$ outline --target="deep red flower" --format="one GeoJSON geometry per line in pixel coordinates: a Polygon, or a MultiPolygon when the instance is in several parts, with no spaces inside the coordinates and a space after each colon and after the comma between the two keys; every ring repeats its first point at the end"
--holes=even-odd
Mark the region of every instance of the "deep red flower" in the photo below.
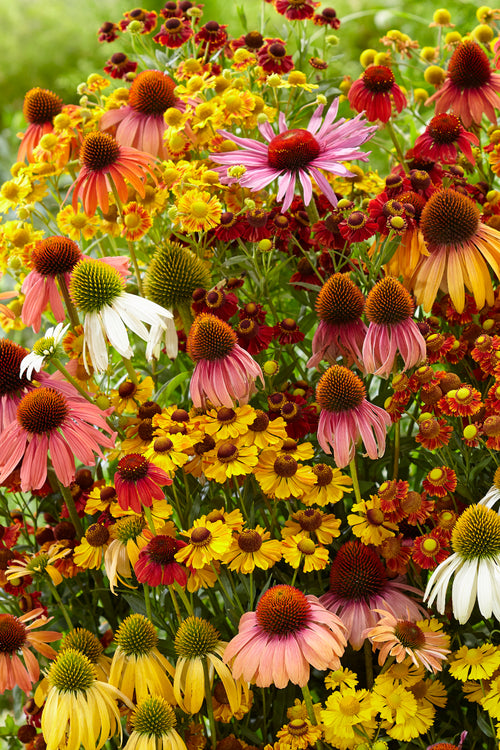
{"type": "Polygon", "coordinates": [[[367,119],[372,122],[379,120],[385,123],[391,118],[393,105],[397,113],[401,112],[408,103],[400,87],[396,84],[394,75],[391,69],[385,66],[377,65],[369,65],[360,78],[351,85],[348,94],[348,99],[351,106],[357,112],[365,111],[367,119]]]}
{"type": "Polygon", "coordinates": [[[274,73],[285,74],[294,68],[294,64],[292,56],[287,54],[285,44],[282,39],[276,38],[274,39],[266,39],[264,45],[258,50],[257,55],[258,63],[262,68],[264,72],[270,74],[274,73]]]}
{"type": "Polygon", "coordinates": [[[161,585],[171,585],[176,582],[183,587],[187,584],[188,573],[186,568],[175,560],[175,552],[186,546],[186,542],[179,540],[167,535],[157,535],[151,539],[145,547],[140,551],[138,560],[133,568],[138,581],[154,587],[161,585]]]}
{"type": "Polygon", "coordinates": [[[313,0],[275,0],[275,7],[278,13],[284,16],[289,20],[300,20],[309,19],[313,17],[315,9],[319,7],[320,3],[313,0]]]}
{"type": "Polygon", "coordinates": [[[121,52],[118,52],[111,56],[111,57],[106,63],[103,70],[108,73],[113,79],[125,79],[129,73],[135,73],[139,64],[130,60],[127,55],[121,52]]]}
{"type": "Polygon", "coordinates": [[[194,33],[191,24],[189,20],[183,18],[171,17],[161,26],[160,31],[152,38],[156,43],[172,49],[181,47],[184,43],[192,37],[194,33]]]}
{"type": "Polygon", "coordinates": [[[195,43],[201,47],[201,53],[207,58],[224,47],[228,39],[227,25],[221,25],[214,21],[210,21],[199,29],[194,38],[195,43]]]}

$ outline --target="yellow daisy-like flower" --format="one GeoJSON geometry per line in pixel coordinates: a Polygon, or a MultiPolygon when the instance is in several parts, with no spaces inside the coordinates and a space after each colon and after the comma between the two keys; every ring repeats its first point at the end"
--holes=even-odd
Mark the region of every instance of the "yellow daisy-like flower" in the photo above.
{"type": "Polygon", "coordinates": [[[138,560],[140,550],[149,542],[143,533],[146,526],[146,521],[142,516],[130,515],[120,519],[108,529],[112,540],[105,552],[104,559],[105,569],[110,585],[110,590],[114,593],[118,580],[126,585],[125,580],[132,577],[132,568],[138,560]]]}
{"type": "Polygon", "coordinates": [[[147,209],[143,206],[134,201],[124,204],[122,211],[123,227],[120,235],[129,241],[135,241],[144,237],[152,226],[152,219],[147,209]]]}
{"type": "Polygon", "coordinates": [[[481,703],[489,689],[490,681],[486,680],[482,680],[478,682],[467,681],[461,686],[465,697],[470,702],[481,703]]]}
{"type": "Polygon", "coordinates": [[[426,672],[422,665],[415,665],[411,659],[408,657],[399,663],[395,662],[383,673],[376,678],[377,683],[385,682],[388,689],[392,684],[392,680],[397,680],[403,687],[408,688],[424,679],[426,672]]]}
{"type": "Polygon", "coordinates": [[[168,433],[163,430],[156,430],[156,436],[144,452],[144,456],[155,465],[159,467],[172,476],[178,468],[183,466],[189,459],[189,453],[196,441],[190,436],[179,433],[168,433]]]}
{"type": "Polygon", "coordinates": [[[117,494],[114,487],[106,485],[94,485],[89,493],[85,507],[85,513],[88,515],[92,515],[106,511],[109,509],[112,503],[117,501],[117,494]]]}
{"type": "Polygon", "coordinates": [[[255,567],[267,570],[280,560],[282,555],[282,544],[277,540],[270,540],[270,532],[258,525],[253,529],[245,529],[234,535],[231,546],[225,556],[223,562],[232,570],[246,574],[252,573],[255,567]]]}
{"type": "Polygon", "coordinates": [[[415,698],[425,706],[429,705],[444,708],[446,705],[448,700],[446,687],[440,680],[427,678],[428,679],[423,679],[409,687],[410,690],[415,698]]]}
{"type": "Polygon", "coordinates": [[[177,704],[169,677],[174,675],[174,668],[157,649],[158,639],[156,631],[151,621],[141,614],[136,613],[128,616],[121,624],[115,634],[115,641],[118,645],[114,654],[109,673],[109,684],[117,688],[132,701],[141,702],[151,695],[160,695],[164,697],[172,704],[177,704]]]}
{"type": "Polygon", "coordinates": [[[391,738],[404,742],[408,742],[420,735],[424,735],[433,725],[435,716],[435,709],[431,706],[424,706],[418,703],[416,712],[413,716],[408,717],[401,723],[396,723],[392,726],[387,722],[382,722],[382,727],[391,738]]]}
{"type": "Polygon", "coordinates": [[[228,525],[233,532],[239,532],[243,529],[244,521],[243,516],[240,510],[236,509],[230,512],[223,508],[213,510],[202,518],[212,522],[218,521],[219,520],[228,525]]]}
{"type": "Polygon", "coordinates": [[[278,452],[278,455],[282,455],[289,454],[299,461],[304,461],[312,459],[314,455],[314,447],[309,441],[301,444],[297,441],[287,436],[278,452]]]}
{"type": "Polygon", "coordinates": [[[201,419],[200,426],[205,433],[211,435],[216,441],[237,440],[248,431],[249,427],[255,420],[256,413],[252,406],[246,405],[231,408],[223,407],[217,410],[214,409],[207,412],[201,419]]]}
{"type": "Polygon", "coordinates": [[[100,569],[103,559],[104,553],[107,548],[110,538],[110,534],[106,526],[99,523],[95,523],[90,526],[85,533],[85,535],[80,544],[74,549],[73,556],[73,560],[75,564],[86,569],[100,569]]]}
{"type": "Polygon", "coordinates": [[[86,240],[92,239],[97,233],[99,228],[100,220],[98,216],[89,216],[84,212],[79,210],[75,211],[71,205],[68,205],[59,211],[56,217],[57,225],[61,232],[66,236],[73,240],[78,242],[82,237],[86,240]]]}
{"type": "Polygon", "coordinates": [[[286,724],[276,733],[277,741],[274,745],[274,750],[284,750],[289,747],[292,750],[304,750],[315,745],[317,741],[321,739],[323,733],[321,729],[318,725],[312,725],[308,719],[293,719],[286,724]]]}
{"type": "Polygon", "coordinates": [[[332,540],[340,535],[340,519],[337,519],[334,514],[327,514],[318,509],[308,508],[305,510],[301,509],[293,514],[292,517],[285,522],[285,526],[282,531],[282,537],[286,537],[299,534],[305,537],[315,536],[318,541],[322,544],[331,544],[332,540]]]}
{"type": "MultiPolygon", "coordinates": [[[[299,699],[295,699],[293,706],[289,707],[286,712],[288,720],[299,719],[308,719],[309,716],[307,707],[304,701],[299,699]]],[[[320,703],[313,704],[313,709],[317,724],[321,723],[320,713],[323,705],[320,703]]]]}
{"type": "Polygon", "coordinates": [[[62,652],[50,667],[47,678],[50,687],[43,709],[41,721],[42,731],[48,750],[59,750],[62,746],[66,750],[80,750],[81,745],[87,750],[100,750],[109,738],[118,734],[121,740],[122,732],[118,700],[123,702],[132,709],[133,705],[128,698],[113,686],[97,680],[95,669],[88,657],[72,648],[62,652]]]}
{"type": "Polygon", "coordinates": [[[278,456],[276,451],[270,449],[262,452],[255,470],[255,476],[264,494],[279,500],[291,497],[301,498],[314,484],[315,476],[311,468],[300,464],[289,454],[278,456]]]}
{"type": "Polygon", "coordinates": [[[204,473],[206,477],[220,483],[224,483],[227,479],[252,474],[254,468],[258,462],[258,449],[254,446],[244,446],[240,447],[233,441],[226,441],[221,443],[212,451],[205,455],[204,473]]]}
{"type": "Polygon", "coordinates": [[[493,719],[500,719],[500,677],[495,678],[497,679],[492,680],[486,693],[480,702],[483,707],[493,719]]]}
{"type": "Polygon", "coordinates": [[[204,435],[199,426],[202,417],[195,417],[184,409],[176,407],[178,405],[173,405],[163,410],[161,414],[154,414],[152,421],[153,427],[163,430],[169,433],[181,433],[187,435],[193,435],[198,442],[203,439],[204,435]]]}
{"type": "Polygon", "coordinates": [[[449,671],[452,676],[461,681],[486,679],[490,678],[500,665],[500,649],[489,643],[485,643],[473,648],[463,646],[457,651],[450,655],[449,660],[449,671]]]}
{"type": "Polygon", "coordinates": [[[324,681],[327,689],[334,690],[344,686],[348,688],[355,688],[358,683],[357,674],[345,667],[341,667],[337,670],[334,670],[329,672],[324,681]]]}
{"type": "Polygon", "coordinates": [[[319,570],[323,570],[328,564],[329,560],[329,554],[327,549],[320,545],[316,545],[312,539],[301,534],[292,536],[288,536],[282,541],[283,558],[290,566],[296,569],[303,565],[303,571],[306,573],[319,570]]]}
{"type": "Polygon", "coordinates": [[[402,724],[416,714],[417,710],[417,701],[413,694],[408,690],[394,681],[390,685],[390,692],[386,691],[389,684],[387,681],[380,682],[376,680],[372,692],[373,706],[386,721],[398,724],[402,724]]]}
{"type": "Polygon", "coordinates": [[[366,545],[372,544],[377,546],[381,544],[384,539],[395,535],[398,530],[397,524],[388,521],[380,507],[380,498],[377,496],[372,496],[370,500],[353,504],[352,509],[352,513],[347,516],[347,520],[355,536],[361,539],[361,542],[366,545]]]}
{"type": "Polygon", "coordinates": [[[190,568],[189,571],[189,577],[187,583],[187,588],[188,592],[193,593],[197,591],[201,588],[213,588],[217,582],[218,578],[217,578],[220,567],[219,563],[214,562],[210,565],[207,565],[200,569],[190,568]]]}
{"type": "Polygon", "coordinates": [[[7,567],[6,577],[9,582],[13,582],[26,576],[30,576],[37,580],[43,579],[47,574],[54,585],[58,585],[62,582],[63,578],[59,570],[53,563],[67,556],[72,550],[58,543],[54,543],[46,550],[34,555],[25,554],[22,560],[15,560],[7,567]]]}
{"type": "Polygon", "coordinates": [[[327,742],[334,742],[338,739],[350,739],[354,733],[354,727],[371,722],[377,710],[373,704],[371,693],[366,690],[357,690],[353,688],[342,687],[329,696],[326,702],[325,709],[321,711],[321,719],[325,728],[325,738],[327,742]]]}
{"type": "Polygon", "coordinates": [[[151,399],[154,388],[154,383],[152,377],[148,376],[136,384],[126,379],[119,387],[117,391],[113,391],[111,395],[111,402],[115,408],[115,412],[119,414],[125,413],[137,413],[138,407],[151,399]]]}
{"type": "Polygon", "coordinates": [[[274,448],[279,449],[288,436],[286,429],[286,423],[282,417],[278,417],[272,421],[264,411],[257,409],[255,412],[255,418],[252,423],[248,426],[248,431],[241,438],[241,443],[245,445],[255,445],[260,450],[264,450],[268,448],[274,448]]]}
{"type": "Polygon", "coordinates": [[[30,194],[32,187],[29,178],[25,175],[21,175],[3,183],[0,189],[0,213],[5,213],[11,209],[15,209],[19,205],[24,202],[25,198],[30,194]]]}
{"type": "Polygon", "coordinates": [[[344,493],[348,493],[352,492],[352,479],[347,475],[342,474],[341,470],[330,466],[326,464],[321,463],[311,467],[315,476],[315,483],[311,489],[303,496],[302,501],[305,505],[310,506],[317,505],[322,506],[342,500],[344,493]]]}
{"type": "Polygon", "coordinates": [[[182,230],[188,233],[206,231],[218,225],[222,212],[222,205],[216,196],[211,196],[210,192],[201,190],[195,188],[185,192],[178,200],[176,204],[177,212],[175,221],[180,224],[182,230]]]}
{"type": "Polygon", "coordinates": [[[231,544],[232,536],[231,528],[219,520],[214,522],[202,519],[196,519],[189,531],[180,533],[189,538],[187,545],[175,554],[175,559],[179,562],[198,570],[208,565],[215,560],[223,560],[231,544]]]}
{"type": "Polygon", "coordinates": [[[253,701],[253,693],[249,688],[247,683],[241,679],[236,681],[241,689],[241,696],[240,705],[234,713],[228,698],[226,690],[222,681],[217,681],[214,686],[212,696],[212,705],[215,720],[224,723],[229,723],[234,719],[240,722],[244,715],[248,713],[251,708],[253,701]]]}

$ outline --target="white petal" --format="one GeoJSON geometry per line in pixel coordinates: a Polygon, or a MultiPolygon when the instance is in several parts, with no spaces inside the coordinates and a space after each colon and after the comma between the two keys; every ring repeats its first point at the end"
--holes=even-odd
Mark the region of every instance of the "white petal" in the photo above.
{"type": "Polygon", "coordinates": [[[132,300],[124,300],[122,294],[122,298],[116,299],[113,303],[113,307],[120,316],[124,324],[137,335],[144,340],[147,340],[149,336],[148,330],[142,321],[143,317],[137,314],[138,312],[136,300],[142,299],[133,295],[128,295],[132,300]]]}
{"type": "Polygon", "coordinates": [[[486,558],[479,561],[477,581],[477,601],[482,615],[486,618],[491,618],[493,607],[493,588],[496,582],[494,580],[495,576],[493,566],[495,564],[486,558]]]}
{"type": "Polygon", "coordinates": [[[479,562],[477,558],[470,560],[464,560],[460,569],[456,572],[453,584],[452,593],[452,600],[453,612],[456,619],[462,624],[466,623],[470,617],[476,600],[477,584],[478,566],[479,562]]]}
{"type": "Polygon", "coordinates": [[[86,347],[88,347],[90,358],[94,367],[97,372],[103,372],[107,369],[108,361],[107,347],[102,323],[100,314],[96,312],[86,314],[84,321],[84,336],[83,359],[86,364],[86,347]]]}
{"type": "Polygon", "coordinates": [[[112,346],[125,358],[129,359],[133,356],[133,351],[130,345],[128,338],[127,330],[122,319],[113,306],[104,305],[101,310],[102,319],[106,333],[112,346]]]}
{"type": "Polygon", "coordinates": [[[423,599],[428,602],[431,607],[437,596],[437,608],[440,613],[443,613],[445,608],[446,594],[449,581],[454,572],[461,564],[461,558],[455,553],[441,563],[437,567],[432,574],[427,584],[423,599]]]}

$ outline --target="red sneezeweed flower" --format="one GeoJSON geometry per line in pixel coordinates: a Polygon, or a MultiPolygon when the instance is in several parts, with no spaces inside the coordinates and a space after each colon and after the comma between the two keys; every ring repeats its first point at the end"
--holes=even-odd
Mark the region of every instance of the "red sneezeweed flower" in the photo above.
{"type": "Polygon", "coordinates": [[[188,570],[175,560],[175,553],[180,549],[188,545],[184,542],[167,535],[159,534],[151,539],[145,547],[140,551],[138,560],[133,568],[138,581],[154,587],[161,585],[171,585],[177,582],[180,586],[185,587],[188,579],[188,570]]]}
{"type": "Polygon", "coordinates": [[[272,684],[279,688],[285,688],[290,682],[304,687],[310,678],[310,665],[319,670],[340,668],[340,659],[346,646],[345,627],[337,616],[327,610],[314,595],[306,596],[296,588],[286,585],[278,585],[269,589],[261,598],[255,612],[247,612],[240,620],[238,634],[229,642],[224,653],[224,661],[230,664],[235,679],[241,678],[260,687],[267,687],[272,684]]]}
{"type": "Polygon", "coordinates": [[[131,510],[139,516],[142,512],[142,507],[151,507],[154,500],[163,500],[165,496],[162,487],[172,484],[172,480],[167,473],[149,461],[141,454],[131,453],[120,459],[114,478],[114,482],[119,506],[125,511],[131,510]]]}
{"type": "Polygon", "coordinates": [[[73,193],[72,204],[76,212],[79,198],[82,202],[85,213],[90,216],[94,216],[98,204],[104,214],[109,211],[109,194],[114,186],[121,201],[126,204],[128,197],[127,182],[131,184],[143,199],[145,195],[146,180],[151,174],[155,160],[150,154],[118,144],[111,134],[100,132],[93,132],[85,137],[80,152],[81,169],[76,180],[70,189],[73,193]]]}
{"type": "Polygon", "coordinates": [[[444,113],[451,108],[452,112],[461,119],[465,129],[473,124],[480,125],[484,113],[491,122],[496,123],[496,115],[495,111],[498,107],[498,95],[500,91],[500,75],[492,72],[488,58],[480,45],[471,39],[467,39],[456,47],[450,59],[447,72],[447,77],[444,85],[425,102],[426,106],[435,101],[436,114],[444,113]]]}
{"type": "Polygon", "coordinates": [[[264,385],[264,380],[262,370],[249,353],[237,344],[237,336],[233,329],[224,321],[211,314],[206,313],[197,316],[189,332],[187,343],[187,352],[196,364],[191,378],[190,395],[196,408],[205,408],[208,399],[214,407],[223,406],[232,407],[235,401],[245,405],[255,390],[255,382],[258,377],[264,385]]]}
{"type": "Polygon", "coordinates": [[[277,12],[289,20],[300,20],[309,19],[313,17],[315,9],[319,7],[320,3],[313,0],[275,0],[274,4],[277,12]]]}
{"type": "Polygon", "coordinates": [[[368,373],[373,373],[382,377],[389,377],[395,365],[398,351],[404,363],[403,371],[409,369],[425,361],[426,357],[426,343],[416,323],[412,318],[414,311],[414,305],[409,293],[395,277],[387,276],[379,281],[371,290],[366,301],[366,314],[370,322],[362,350],[364,370],[368,373]]]}
{"type": "Polygon", "coordinates": [[[360,78],[352,84],[348,92],[348,99],[351,106],[357,112],[365,112],[367,119],[371,122],[379,121],[386,123],[391,118],[393,105],[398,114],[407,106],[407,101],[400,87],[396,84],[394,75],[390,68],[380,65],[370,65],[365,70],[360,78]]]}
{"type": "Polygon", "coordinates": [[[142,238],[149,230],[152,226],[152,218],[146,209],[135,201],[133,201],[124,205],[122,210],[123,222],[123,228],[120,235],[129,241],[135,241],[142,238]]]}
{"type": "Polygon", "coordinates": [[[445,163],[455,163],[460,155],[464,155],[471,164],[475,161],[471,145],[478,146],[479,142],[477,136],[465,130],[458,117],[452,114],[441,113],[433,117],[423,133],[415,140],[414,151],[415,155],[445,163]]]}
{"type": "Polygon", "coordinates": [[[30,693],[33,683],[38,681],[40,674],[39,663],[29,648],[33,648],[40,653],[50,659],[56,658],[56,652],[47,643],[61,638],[61,634],[54,631],[46,631],[32,632],[37,628],[49,622],[51,618],[47,619],[43,614],[44,610],[40,607],[32,610],[18,617],[8,614],[0,614],[0,694],[17,686],[26,693],[30,693]],[[34,621],[26,625],[30,620],[34,621]]]}
{"type": "Polygon", "coordinates": [[[361,438],[368,456],[373,460],[384,455],[386,431],[391,424],[390,416],[385,410],[368,402],[365,397],[366,391],[360,378],[347,368],[334,364],[320,378],[316,391],[316,399],[321,409],[317,434],[319,444],[327,454],[331,454],[333,449],[335,463],[340,468],[345,466],[354,458],[357,441],[361,438]]]}
{"type": "Polygon", "coordinates": [[[263,69],[264,73],[270,74],[277,73],[283,75],[294,69],[294,64],[292,56],[287,54],[285,44],[283,40],[278,38],[266,39],[264,44],[258,50],[257,55],[258,65],[263,69]]]}
{"type": "MultiPolygon", "coordinates": [[[[323,9],[320,13],[315,14],[313,17],[313,24],[320,26],[329,26],[330,28],[337,29],[340,27],[341,23],[337,16],[336,11],[332,8],[328,7],[323,9]]],[[[317,59],[316,57],[311,59],[317,59]]],[[[312,64],[310,59],[309,63],[310,62],[312,64]]]]}
{"type": "Polygon", "coordinates": [[[277,201],[283,200],[282,214],[290,207],[294,197],[297,179],[303,188],[305,206],[313,199],[311,176],[331,204],[335,206],[337,201],[334,191],[320,170],[346,177],[352,174],[342,162],[356,159],[367,161],[369,156],[358,148],[372,136],[373,128],[367,127],[359,115],[347,121],[343,118],[334,123],[340,100],[336,99],[331,105],[323,119],[323,104],[317,107],[306,129],[288,129],[284,117],[279,118],[279,135],[275,134],[269,122],[259,124],[259,130],[267,143],[235,136],[228,131],[220,130],[222,136],[241,146],[241,150],[211,154],[212,161],[224,165],[243,164],[247,170],[239,179],[227,177],[225,168],[219,168],[221,180],[228,184],[237,183],[254,191],[260,190],[277,179],[279,184],[277,201]]]}
{"type": "Polygon", "coordinates": [[[25,159],[29,162],[34,162],[33,149],[37,146],[44,135],[53,131],[53,118],[57,115],[61,113],[63,105],[61,98],[49,90],[36,87],[26,93],[23,106],[23,114],[25,119],[29,124],[27,130],[22,135],[22,139],[17,156],[17,161],[24,161],[25,159]]]}
{"type": "Polygon", "coordinates": [[[465,195],[450,188],[445,188],[436,191],[428,200],[421,214],[420,227],[428,254],[422,255],[409,282],[415,293],[417,304],[422,304],[424,312],[430,312],[439,290],[448,293],[457,312],[461,313],[465,307],[465,286],[471,291],[478,309],[482,309],[485,304],[492,306],[494,302],[494,293],[487,263],[500,278],[500,232],[481,222],[479,210],[475,202],[465,195]]]}
{"type": "Polygon", "coordinates": [[[439,400],[438,406],[442,413],[447,415],[464,417],[471,416],[478,413],[483,406],[480,392],[476,389],[466,384],[462,384],[460,387],[448,391],[443,398],[439,400]]]}
{"type": "Polygon", "coordinates": [[[299,329],[295,320],[291,318],[286,318],[274,326],[274,335],[280,344],[281,345],[292,344],[303,340],[305,336],[299,329]]]}
{"type": "Polygon", "coordinates": [[[448,445],[454,428],[443,419],[437,418],[429,418],[419,422],[419,431],[415,438],[416,441],[428,450],[435,450],[444,446],[448,445]]]}
{"type": "Polygon", "coordinates": [[[436,467],[429,472],[428,473],[422,483],[423,487],[431,497],[437,497],[442,498],[455,491],[457,484],[457,478],[455,472],[451,469],[445,466],[436,467]]]}
{"type": "Polygon", "coordinates": [[[199,52],[207,59],[216,52],[224,47],[228,39],[227,25],[221,25],[214,21],[209,21],[199,29],[194,38],[195,43],[200,46],[199,52]]]}
{"type": "Polygon", "coordinates": [[[116,433],[112,433],[101,410],[83,398],[69,383],[45,376],[42,386],[35,388],[22,397],[17,408],[17,418],[0,434],[0,482],[4,481],[22,459],[20,474],[22,492],[42,487],[47,477],[47,458],[49,451],[52,464],[56,475],[64,486],[69,486],[75,475],[75,457],[85,465],[93,465],[95,461],[94,453],[103,458],[101,447],[114,448],[116,433]],[[108,433],[110,437],[102,434],[100,430],[108,433]]]}
{"type": "Polygon", "coordinates": [[[110,22],[104,22],[98,31],[98,41],[110,43],[114,41],[118,38],[120,29],[118,25],[114,23],[110,22]]]}
{"type": "Polygon", "coordinates": [[[374,550],[356,540],[344,544],[337,553],[333,561],[330,572],[330,590],[321,596],[320,600],[325,607],[339,616],[346,627],[349,642],[355,650],[359,650],[364,642],[363,630],[377,624],[378,618],[374,610],[382,606],[397,617],[408,617],[419,619],[426,614],[426,610],[407,594],[412,594],[421,597],[423,592],[407,585],[400,579],[390,580],[382,562],[374,550]]]}
{"type": "Polygon", "coordinates": [[[315,308],[320,321],[312,342],[312,356],[307,363],[307,367],[317,367],[323,359],[334,365],[339,356],[346,357],[349,364],[353,362],[360,366],[362,361],[361,351],[367,328],[361,318],[364,308],[365,301],[362,293],[346,274],[334,273],[325,283],[319,293],[315,304],[315,308]]]}
{"type": "Polygon", "coordinates": [[[236,313],[238,306],[238,301],[236,295],[231,292],[226,292],[221,288],[214,288],[209,291],[199,288],[194,291],[192,295],[193,300],[192,307],[196,315],[203,313],[209,313],[226,321],[236,313]]]}
{"type": "Polygon", "coordinates": [[[127,55],[121,52],[118,52],[111,56],[111,57],[106,63],[103,70],[108,73],[113,79],[126,79],[129,73],[135,73],[139,64],[129,59],[127,55]]]}
{"type": "Polygon", "coordinates": [[[413,543],[412,558],[416,565],[425,570],[433,570],[450,555],[450,549],[446,540],[442,533],[438,529],[433,529],[432,531],[415,538],[413,543]]]}
{"type": "Polygon", "coordinates": [[[188,40],[193,36],[193,31],[190,20],[176,17],[172,17],[167,19],[165,23],[161,26],[160,31],[152,39],[157,43],[171,49],[179,48],[188,40]]]}
{"type": "Polygon", "coordinates": [[[350,243],[360,242],[365,240],[372,236],[377,230],[377,222],[370,220],[369,216],[361,211],[354,211],[338,224],[338,228],[343,238],[350,243]]]}
{"type": "Polygon", "coordinates": [[[179,108],[179,99],[175,96],[174,91],[176,84],[169,76],[158,70],[145,70],[138,74],[131,86],[127,105],[118,109],[107,110],[101,118],[99,125],[102,131],[116,129],[115,134],[116,141],[120,146],[133,148],[152,155],[161,159],[169,159],[168,150],[164,141],[164,134],[167,127],[164,118],[165,111],[173,106],[179,108]]]}
{"type": "Polygon", "coordinates": [[[8,339],[2,338],[0,341],[0,432],[4,430],[8,425],[16,419],[17,407],[25,391],[31,388],[30,380],[24,376],[20,376],[20,366],[23,359],[29,352],[23,347],[8,339]]]}
{"type": "Polygon", "coordinates": [[[124,13],[124,20],[120,21],[119,26],[122,31],[125,31],[131,22],[138,21],[142,24],[141,34],[148,34],[153,30],[154,30],[157,24],[157,13],[154,11],[150,11],[140,8],[135,9],[124,13]]]}
{"type": "Polygon", "coordinates": [[[257,354],[267,349],[271,341],[275,336],[275,331],[274,327],[267,326],[259,323],[256,319],[244,318],[239,323],[236,329],[239,345],[253,355],[257,354]]]}
{"type": "Polygon", "coordinates": [[[80,249],[76,242],[63,236],[52,236],[37,242],[30,255],[30,265],[34,268],[24,280],[21,290],[25,297],[22,310],[22,321],[27,326],[32,326],[36,333],[40,330],[42,314],[49,304],[57,322],[61,322],[65,320],[66,315],[61,296],[56,283],[58,276],[66,288],[69,284],[71,271],[81,257],[80,249]]]}

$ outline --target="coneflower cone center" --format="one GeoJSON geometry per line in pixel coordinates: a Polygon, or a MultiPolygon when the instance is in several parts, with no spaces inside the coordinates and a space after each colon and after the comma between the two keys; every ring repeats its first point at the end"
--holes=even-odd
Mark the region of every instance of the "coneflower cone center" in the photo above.
{"type": "Polygon", "coordinates": [[[398,621],[395,627],[394,634],[405,648],[417,649],[422,647],[425,642],[425,636],[422,630],[414,623],[410,621],[398,621]]]}
{"type": "Polygon", "coordinates": [[[363,72],[363,83],[368,90],[373,93],[386,93],[391,90],[395,82],[394,76],[390,68],[385,66],[371,65],[363,72]]]}
{"type": "Polygon", "coordinates": [[[71,275],[70,286],[70,294],[75,305],[85,313],[99,312],[105,305],[109,305],[123,293],[124,283],[119,273],[112,267],[104,262],[88,259],[82,259],[76,264],[71,275]]]}
{"type": "Polygon", "coordinates": [[[454,142],[459,136],[461,127],[459,118],[452,114],[442,113],[432,118],[428,126],[428,132],[435,143],[442,144],[449,144],[454,142]]]}
{"type": "Polygon", "coordinates": [[[368,295],[366,303],[366,313],[370,322],[381,325],[394,325],[402,322],[410,318],[414,311],[414,306],[410,295],[407,291],[397,279],[388,276],[382,279],[373,287],[368,295]]]}
{"type": "Polygon", "coordinates": [[[115,634],[115,640],[122,650],[128,656],[139,656],[147,654],[158,644],[158,638],[154,626],[145,616],[138,614],[133,614],[126,618],[121,624],[115,634]]]}
{"type": "Polygon", "coordinates": [[[474,42],[468,41],[458,45],[450,60],[448,68],[448,75],[453,84],[459,88],[464,89],[479,89],[490,81],[491,77],[491,71],[488,59],[486,55],[479,45],[474,42]]]}
{"type": "Polygon", "coordinates": [[[80,249],[76,242],[70,239],[60,236],[53,236],[40,241],[35,246],[32,251],[30,259],[35,270],[43,276],[53,276],[70,272],[81,257],[80,249]]]}
{"type": "Polygon", "coordinates": [[[442,189],[433,194],[426,204],[421,215],[420,226],[425,242],[434,247],[462,245],[470,240],[476,233],[480,224],[480,212],[474,202],[469,198],[451,189],[442,189]]]}
{"type": "Polygon", "coordinates": [[[26,638],[26,628],[16,617],[8,614],[0,614],[0,653],[11,653],[15,652],[21,648],[25,642],[26,638]]]}
{"type": "Polygon", "coordinates": [[[160,565],[165,565],[173,561],[178,548],[177,543],[175,539],[166,535],[158,535],[150,541],[147,547],[147,553],[150,561],[160,565]]]}
{"type": "Polygon", "coordinates": [[[59,652],[61,653],[66,650],[71,649],[83,653],[92,663],[96,663],[102,653],[103,648],[97,637],[87,629],[83,628],[76,628],[68,633],[64,638],[60,645],[59,652]]]}
{"type": "Polygon", "coordinates": [[[376,554],[369,548],[357,542],[348,542],[339,551],[333,561],[330,572],[330,591],[339,597],[351,601],[367,600],[383,591],[387,578],[383,564],[376,554]]]}
{"type": "Polygon", "coordinates": [[[46,89],[37,88],[29,90],[25,97],[23,107],[23,115],[28,123],[41,125],[51,121],[57,115],[61,113],[63,104],[62,99],[51,91],[46,89]]]}
{"type": "Polygon", "coordinates": [[[100,171],[114,164],[118,160],[120,153],[120,147],[112,135],[102,132],[93,132],[86,136],[81,147],[80,154],[81,163],[90,171],[100,171]]]}
{"type": "Polygon", "coordinates": [[[19,371],[21,362],[28,353],[26,349],[8,339],[0,339],[0,397],[17,391],[27,386],[30,381],[25,377],[19,377],[19,371]]]}
{"type": "Polygon", "coordinates": [[[188,658],[193,658],[205,656],[209,653],[214,651],[220,638],[218,631],[207,621],[201,618],[191,616],[184,621],[180,626],[175,637],[175,649],[178,656],[188,658]]]}
{"type": "Polygon", "coordinates": [[[366,391],[360,378],[347,368],[337,365],[333,365],[322,375],[317,385],[316,392],[316,399],[321,408],[327,411],[335,413],[346,411],[353,409],[360,405],[366,395],[366,391]]]}
{"type": "Polygon", "coordinates": [[[145,527],[145,520],[141,517],[137,517],[133,518],[129,518],[119,519],[115,525],[115,533],[118,540],[124,545],[131,540],[135,541],[145,527]]]}
{"type": "Polygon", "coordinates": [[[482,505],[478,504],[468,507],[457,520],[452,533],[452,544],[453,550],[465,559],[488,558],[493,558],[500,554],[500,516],[494,511],[482,505]]]}
{"type": "Polygon", "coordinates": [[[168,76],[159,71],[144,71],[136,77],[131,86],[129,96],[129,104],[133,109],[146,115],[162,115],[168,108],[173,106],[176,100],[174,93],[175,85],[174,81],[168,76]]]}
{"type": "Polygon", "coordinates": [[[48,675],[48,681],[52,685],[60,692],[86,692],[96,679],[95,672],[91,662],[87,656],[80,652],[72,649],[68,649],[60,654],[50,668],[48,675]]]}
{"type": "Polygon", "coordinates": [[[149,697],[142,701],[133,713],[131,719],[131,724],[134,731],[141,735],[145,735],[151,737],[161,738],[176,725],[176,720],[173,708],[161,697],[156,695],[149,697]]]}
{"type": "Polygon", "coordinates": [[[274,137],[270,142],[268,148],[268,161],[270,166],[276,169],[291,170],[297,170],[306,166],[318,156],[320,152],[320,146],[316,139],[308,130],[302,129],[293,129],[284,132],[274,137]]]}
{"type": "Polygon", "coordinates": [[[320,291],[315,305],[319,318],[331,324],[339,324],[353,322],[361,316],[364,308],[364,298],[362,293],[350,279],[345,274],[335,273],[325,283],[320,291]]]}
{"type": "Polygon", "coordinates": [[[309,621],[311,609],[310,605],[303,593],[291,586],[285,584],[272,587],[261,598],[256,610],[257,621],[265,632],[275,635],[286,635],[304,629],[309,621]]]}
{"type": "Polygon", "coordinates": [[[60,427],[68,415],[69,411],[65,397],[53,389],[45,387],[42,387],[27,393],[20,402],[17,409],[17,419],[22,428],[28,433],[41,434],[55,430],[60,427]]]}
{"type": "Polygon", "coordinates": [[[144,478],[148,474],[149,462],[145,457],[140,454],[128,454],[120,459],[117,469],[122,480],[133,483],[144,478]]]}
{"type": "Polygon", "coordinates": [[[237,342],[237,338],[236,334],[228,324],[215,316],[207,313],[199,315],[195,320],[190,330],[187,341],[187,352],[195,362],[202,360],[214,361],[228,356],[233,350],[237,342]]]}

